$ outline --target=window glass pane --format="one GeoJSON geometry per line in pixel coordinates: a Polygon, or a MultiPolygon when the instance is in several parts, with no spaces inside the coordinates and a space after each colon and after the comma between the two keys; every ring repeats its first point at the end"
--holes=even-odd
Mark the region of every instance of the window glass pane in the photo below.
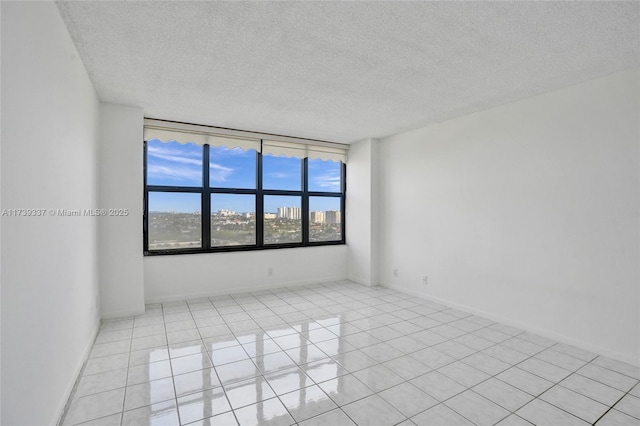
{"type": "Polygon", "coordinates": [[[297,243],[302,242],[302,230],[301,197],[297,196],[264,196],[264,244],[297,243]]]}
{"type": "Polygon", "coordinates": [[[313,242],[330,241],[338,241],[342,239],[342,230],[341,223],[342,221],[340,203],[340,198],[336,197],[309,197],[310,218],[309,219],[309,241],[313,242]]]}
{"type": "Polygon", "coordinates": [[[324,161],[320,159],[308,159],[308,185],[309,191],[328,192],[341,192],[341,163],[339,162],[328,160],[324,161]]]}
{"type": "Polygon", "coordinates": [[[239,148],[216,147],[210,146],[210,186],[215,187],[228,188],[255,189],[256,185],[256,150],[250,150],[245,151],[239,148]]]}
{"type": "Polygon", "coordinates": [[[263,155],[263,188],[274,190],[302,190],[301,186],[302,160],[295,157],[277,157],[269,155],[263,155]]]}
{"type": "Polygon", "coordinates": [[[149,192],[149,215],[148,234],[149,250],[159,250],[189,248],[201,248],[201,194],[183,193],[149,192]]]}
{"type": "Polygon", "coordinates": [[[211,194],[211,247],[247,245],[256,245],[256,239],[255,195],[233,194],[211,194]]]}
{"type": "Polygon", "coordinates": [[[184,144],[180,144],[176,142],[162,142],[156,139],[152,139],[147,142],[147,185],[154,185],[177,186],[202,186],[202,155],[203,150],[202,146],[197,145],[190,143],[184,144]]]}

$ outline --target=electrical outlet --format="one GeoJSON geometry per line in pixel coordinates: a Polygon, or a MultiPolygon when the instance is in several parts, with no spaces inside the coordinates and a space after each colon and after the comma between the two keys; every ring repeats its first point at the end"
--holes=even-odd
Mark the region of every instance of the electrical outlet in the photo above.
{"type": "Polygon", "coordinates": [[[398,269],[394,269],[393,271],[393,275],[394,277],[398,277],[398,269]]]}
{"type": "Polygon", "coordinates": [[[269,267],[267,271],[267,275],[269,276],[273,276],[273,268],[271,267],[269,267]]]}
{"type": "Polygon", "coordinates": [[[424,285],[427,285],[428,283],[428,279],[427,275],[423,275],[422,277],[422,281],[424,285]]]}

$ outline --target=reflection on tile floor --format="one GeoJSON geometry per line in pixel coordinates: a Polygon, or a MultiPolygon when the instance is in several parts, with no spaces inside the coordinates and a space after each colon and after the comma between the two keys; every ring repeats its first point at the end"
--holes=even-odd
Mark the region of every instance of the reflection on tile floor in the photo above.
{"type": "Polygon", "coordinates": [[[362,286],[347,281],[148,305],[144,315],[103,322],[94,347],[70,400],[62,424],[121,425],[441,425],[640,425],[640,373],[638,368],[473,315],[385,288],[362,286]]]}

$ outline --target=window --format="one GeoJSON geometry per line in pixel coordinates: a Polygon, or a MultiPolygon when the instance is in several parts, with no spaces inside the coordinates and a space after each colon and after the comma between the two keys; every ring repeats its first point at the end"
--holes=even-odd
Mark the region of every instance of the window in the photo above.
{"type": "Polygon", "coordinates": [[[336,145],[313,145],[291,142],[291,138],[273,141],[248,132],[237,132],[241,136],[213,133],[222,130],[205,127],[206,132],[184,132],[157,126],[158,120],[149,120],[145,120],[145,151],[144,250],[146,255],[248,250],[333,244],[344,244],[345,172],[344,149],[336,145]],[[156,125],[147,127],[147,121],[156,125]]]}

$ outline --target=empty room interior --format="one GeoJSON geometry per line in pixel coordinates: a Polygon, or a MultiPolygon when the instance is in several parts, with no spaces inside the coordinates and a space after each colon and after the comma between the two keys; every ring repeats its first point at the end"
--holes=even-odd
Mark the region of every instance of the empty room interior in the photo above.
{"type": "Polygon", "coordinates": [[[1,425],[404,425],[640,425],[640,2],[283,2],[1,1],[0,289],[1,425]]]}

